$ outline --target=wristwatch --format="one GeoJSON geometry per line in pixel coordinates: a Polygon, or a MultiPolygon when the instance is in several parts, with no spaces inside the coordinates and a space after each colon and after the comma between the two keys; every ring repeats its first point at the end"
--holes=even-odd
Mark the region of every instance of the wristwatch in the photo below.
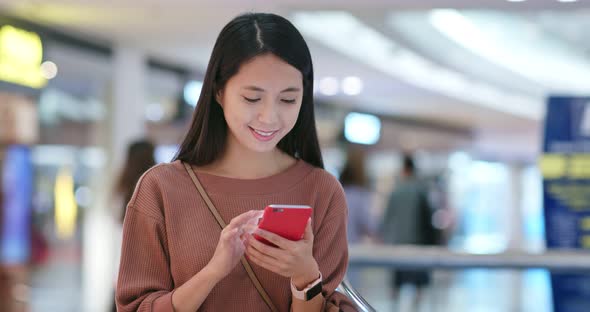
{"type": "Polygon", "coordinates": [[[302,290],[298,290],[295,286],[291,280],[291,290],[294,297],[300,300],[307,301],[312,299],[322,292],[322,275],[320,271],[320,277],[309,284],[302,290]]]}

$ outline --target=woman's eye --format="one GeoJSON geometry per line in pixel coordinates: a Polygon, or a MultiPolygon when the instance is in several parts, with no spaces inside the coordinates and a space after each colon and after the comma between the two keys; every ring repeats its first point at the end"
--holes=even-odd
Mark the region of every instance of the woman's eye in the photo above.
{"type": "Polygon", "coordinates": [[[251,103],[254,103],[259,101],[261,99],[259,98],[253,98],[243,97],[245,100],[251,103]]]}
{"type": "Polygon", "coordinates": [[[281,101],[285,103],[292,104],[296,102],[296,99],[282,99],[281,101]]]}

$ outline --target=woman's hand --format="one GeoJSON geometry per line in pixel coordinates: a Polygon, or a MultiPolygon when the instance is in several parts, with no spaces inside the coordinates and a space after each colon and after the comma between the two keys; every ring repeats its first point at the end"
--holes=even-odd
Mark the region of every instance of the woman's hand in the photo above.
{"type": "Polygon", "coordinates": [[[229,224],[222,230],[214,255],[207,266],[219,280],[222,279],[231,272],[240,260],[245,250],[244,240],[246,235],[242,235],[250,228],[255,227],[259,219],[262,215],[264,211],[251,210],[233,218],[229,224]]]}
{"type": "Polygon", "coordinates": [[[317,279],[320,275],[318,265],[313,256],[313,241],[314,239],[311,224],[311,219],[308,219],[303,239],[299,241],[292,241],[275,234],[259,229],[253,232],[269,241],[278,247],[269,246],[257,240],[250,235],[247,235],[246,249],[246,253],[249,259],[258,265],[282,276],[291,278],[292,282],[298,289],[302,289],[310,283],[317,279]]]}

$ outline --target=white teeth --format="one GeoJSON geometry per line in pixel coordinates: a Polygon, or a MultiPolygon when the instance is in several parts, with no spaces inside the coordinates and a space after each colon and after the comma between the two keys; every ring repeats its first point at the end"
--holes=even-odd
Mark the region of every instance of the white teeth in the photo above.
{"type": "Polygon", "coordinates": [[[269,132],[265,132],[254,129],[254,131],[258,134],[262,136],[271,136],[274,132],[275,131],[269,132]]]}

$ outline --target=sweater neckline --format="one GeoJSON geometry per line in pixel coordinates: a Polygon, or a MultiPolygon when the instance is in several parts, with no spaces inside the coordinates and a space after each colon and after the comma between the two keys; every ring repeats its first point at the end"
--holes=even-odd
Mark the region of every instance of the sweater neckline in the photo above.
{"type": "Polygon", "coordinates": [[[247,195],[254,195],[271,194],[283,191],[298,183],[302,179],[314,168],[301,159],[297,159],[296,163],[284,170],[271,176],[253,179],[243,179],[221,176],[209,173],[201,172],[193,166],[193,170],[208,193],[213,194],[217,193],[247,195]]]}

